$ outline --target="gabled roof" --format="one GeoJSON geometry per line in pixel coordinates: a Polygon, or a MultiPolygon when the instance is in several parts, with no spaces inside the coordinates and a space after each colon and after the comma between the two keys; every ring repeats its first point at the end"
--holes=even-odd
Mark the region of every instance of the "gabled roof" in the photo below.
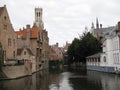
{"type": "Polygon", "coordinates": [[[33,56],[33,55],[32,51],[28,48],[21,48],[17,49],[17,54],[19,57],[22,53],[24,49],[26,49],[29,55],[33,56]]]}
{"type": "Polygon", "coordinates": [[[0,17],[4,9],[4,7],[0,7],[0,17]]]}
{"type": "Polygon", "coordinates": [[[25,49],[28,51],[29,55],[32,55],[33,57],[33,55],[32,51],[28,48],[25,49]]]}
{"type": "Polygon", "coordinates": [[[94,34],[97,35],[101,34],[104,35],[110,32],[115,29],[116,29],[116,26],[112,26],[108,27],[100,29],[101,28],[97,29],[94,29],[94,34]]]}

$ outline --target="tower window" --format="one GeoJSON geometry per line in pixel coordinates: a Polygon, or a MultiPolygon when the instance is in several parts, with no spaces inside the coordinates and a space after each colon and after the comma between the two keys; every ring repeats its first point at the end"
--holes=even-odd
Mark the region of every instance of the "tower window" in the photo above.
{"type": "Polygon", "coordinates": [[[40,17],[40,14],[42,13],[38,12],[37,13],[37,17],[40,17]]]}
{"type": "Polygon", "coordinates": [[[37,18],[38,16],[38,11],[37,13],[37,18]]]}

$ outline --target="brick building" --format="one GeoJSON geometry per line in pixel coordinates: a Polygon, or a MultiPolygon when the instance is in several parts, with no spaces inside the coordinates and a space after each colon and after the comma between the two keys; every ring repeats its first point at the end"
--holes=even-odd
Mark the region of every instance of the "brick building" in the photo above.
{"type": "Polygon", "coordinates": [[[7,61],[10,60],[15,60],[16,58],[17,48],[16,39],[16,35],[10,20],[7,10],[6,5],[2,6],[4,7],[0,7],[0,41],[2,45],[4,52],[4,64],[7,64],[7,61]]]}
{"type": "Polygon", "coordinates": [[[17,38],[17,42],[18,48],[29,48],[32,52],[36,58],[36,60],[37,66],[36,64],[37,71],[40,69],[46,68],[48,67],[49,53],[49,40],[47,31],[44,29],[42,19],[42,9],[40,8],[35,8],[35,21],[33,27],[30,27],[30,25],[26,25],[26,28],[20,29],[20,30],[16,32],[17,38]]]}
{"type": "Polygon", "coordinates": [[[57,42],[55,45],[51,45],[50,48],[50,60],[56,60],[54,61],[59,60],[59,61],[63,60],[63,48],[61,46],[60,48],[57,42]]]}

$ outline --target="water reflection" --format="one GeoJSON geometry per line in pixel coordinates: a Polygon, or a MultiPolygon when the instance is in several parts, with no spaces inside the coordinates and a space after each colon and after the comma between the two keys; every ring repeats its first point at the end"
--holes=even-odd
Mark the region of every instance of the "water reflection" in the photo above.
{"type": "Polygon", "coordinates": [[[47,71],[45,70],[46,71],[41,71],[37,73],[32,75],[33,76],[30,76],[18,79],[12,80],[10,80],[0,81],[0,90],[49,90],[49,86],[47,85],[49,85],[48,78],[48,69],[47,71]]]}
{"type": "Polygon", "coordinates": [[[98,84],[100,86],[101,84],[102,89],[100,90],[120,90],[120,85],[119,87],[120,81],[120,76],[118,75],[106,73],[96,72],[92,71],[88,71],[87,75],[88,73],[88,81],[94,84],[98,84]]]}
{"type": "Polygon", "coordinates": [[[37,73],[32,75],[32,76],[27,77],[14,80],[12,80],[0,81],[0,90],[120,90],[120,85],[119,87],[120,81],[120,77],[119,75],[104,73],[92,71],[87,71],[87,72],[83,70],[79,69],[71,69],[64,71],[52,70],[52,72],[47,70],[41,71],[37,73]]]}

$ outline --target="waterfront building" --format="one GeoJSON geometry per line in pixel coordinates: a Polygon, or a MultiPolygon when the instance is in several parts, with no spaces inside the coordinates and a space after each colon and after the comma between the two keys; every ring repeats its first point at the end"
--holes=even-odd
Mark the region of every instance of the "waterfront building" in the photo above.
{"type": "Polygon", "coordinates": [[[50,48],[50,60],[56,61],[57,60],[61,61],[62,59],[63,61],[63,48],[58,46],[60,45],[57,43],[55,45],[51,45],[50,48]]]}
{"type": "Polygon", "coordinates": [[[33,26],[31,28],[30,25],[26,25],[26,28],[23,28],[23,30],[21,29],[18,31],[16,31],[17,39],[17,44],[19,48],[23,48],[25,47],[29,48],[32,52],[36,59],[36,67],[37,71],[43,69],[48,68],[49,54],[49,40],[47,31],[45,30],[43,25],[42,18],[42,8],[35,8],[35,21],[33,26]]]}
{"type": "Polygon", "coordinates": [[[9,15],[5,4],[3,7],[0,7],[0,41],[2,45],[3,50],[4,52],[3,51],[4,55],[4,60],[3,58],[4,65],[9,64],[9,61],[16,61],[17,49],[16,39],[16,35],[13,27],[10,20],[9,15]]]}
{"type": "Polygon", "coordinates": [[[36,72],[36,62],[35,57],[32,52],[29,48],[21,48],[17,49],[17,54],[18,64],[20,65],[24,65],[27,70],[28,70],[28,74],[32,74],[32,73],[36,72]]]}
{"type": "Polygon", "coordinates": [[[93,21],[92,23],[90,31],[91,34],[99,40],[101,40],[101,38],[105,36],[106,34],[110,34],[108,33],[110,32],[116,28],[116,26],[112,26],[106,27],[103,28],[101,23],[100,25],[99,22],[98,18],[96,18],[96,26],[95,28],[93,21]]]}
{"type": "Polygon", "coordinates": [[[90,56],[86,57],[87,63],[87,69],[90,70],[94,70],[107,72],[116,73],[120,73],[120,22],[118,22],[117,26],[109,32],[105,34],[103,38],[102,39],[102,53],[100,53],[90,56]]]}
{"type": "Polygon", "coordinates": [[[49,40],[47,31],[44,28],[44,26],[42,20],[42,9],[40,8],[35,8],[35,21],[32,27],[30,25],[26,25],[26,28],[20,29],[20,30],[15,32],[10,21],[6,6],[5,4],[4,7],[0,7],[0,43],[2,44],[2,48],[4,55],[4,57],[2,61],[4,65],[2,65],[2,71],[1,73],[5,76],[0,76],[0,77],[7,78],[11,79],[25,76],[30,75],[32,75],[32,73],[40,70],[48,68],[49,54],[49,40]]]}

